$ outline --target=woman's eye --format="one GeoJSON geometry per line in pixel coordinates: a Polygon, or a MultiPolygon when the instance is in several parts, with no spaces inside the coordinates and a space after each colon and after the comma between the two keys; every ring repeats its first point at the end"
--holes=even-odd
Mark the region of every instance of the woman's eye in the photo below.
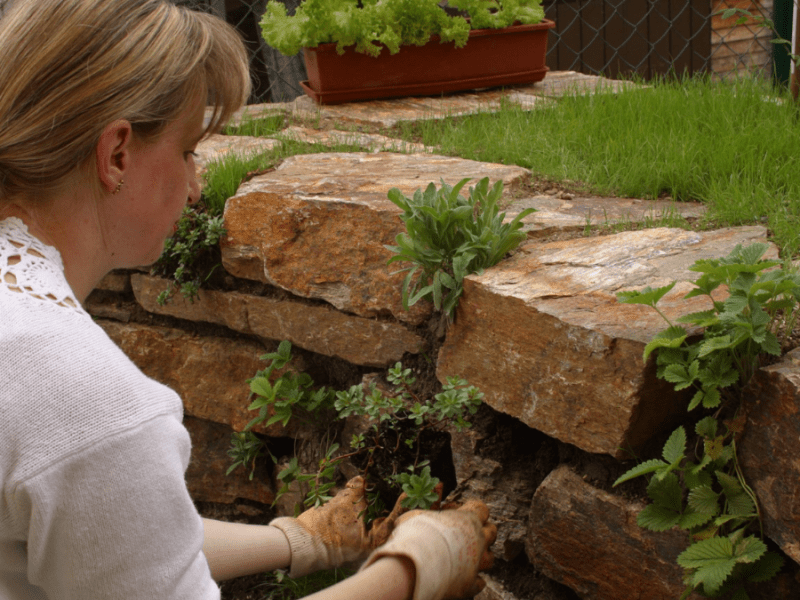
{"type": "Polygon", "coordinates": [[[187,159],[191,156],[193,158],[197,158],[198,156],[198,154],[197,153],[193,151],[189,151],[184,154],[185,155],[185,159],[187,159]]]}

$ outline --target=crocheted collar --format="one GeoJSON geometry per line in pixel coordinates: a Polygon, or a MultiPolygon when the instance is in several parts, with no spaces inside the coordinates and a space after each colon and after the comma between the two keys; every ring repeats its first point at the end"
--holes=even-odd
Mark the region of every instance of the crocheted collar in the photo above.
{"type": "Polygon", "coordinates": [[[26,224],[16,216],[0,221],[0,288],[22,294],[27,297],[83,312],[65,278],[62,257],[57,249],[44,243],[30,233],[26,224]]]}

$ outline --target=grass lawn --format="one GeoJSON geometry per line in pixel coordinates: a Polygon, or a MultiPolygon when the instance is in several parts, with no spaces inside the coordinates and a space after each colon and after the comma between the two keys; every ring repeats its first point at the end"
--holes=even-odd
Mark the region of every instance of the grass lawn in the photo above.
{"type": "Polygon", "coordinates": [[[797,107],[761,80],[743,79],[734,83],[719,83],[700,77],[654,83],[651,88],[627,90],[614,94],[567,96],[547,107],[525,112],[509,102],[500,112],[433,121],[405,124],[392,132],[406,139],[439,146],[443,154],[490,162],[516,164],[548,179],[579,181],[595,193],[644,198],[669,196],[679,200],[697,200],[709,205],[708,222],[718,225],[766,224],[783,255],[796,255],[800,249],[800,132],[797,107]]]}

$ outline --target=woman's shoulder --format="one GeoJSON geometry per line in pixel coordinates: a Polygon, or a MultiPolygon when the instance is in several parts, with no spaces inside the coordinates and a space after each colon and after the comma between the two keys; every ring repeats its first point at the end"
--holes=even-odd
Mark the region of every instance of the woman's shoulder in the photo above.
{"type": "MultiPolygon", "coordinates": [[[[158,417],[170,417],[180,422],[183,415],[182,402],[175,392],[143,374],[91,317],[83,318],[78,315],[58,315],[64,312],[44,303],[26,304],[13,306],[11,318],[0,320],[0,406],[4,419],[0,426],[0,446],[12,445],[30,448],[45,443],[54,454],[78,451],[102,440],[134,429],[158,417]]],[[[0,297],[0,309],[7,308],[0,297]]]]}

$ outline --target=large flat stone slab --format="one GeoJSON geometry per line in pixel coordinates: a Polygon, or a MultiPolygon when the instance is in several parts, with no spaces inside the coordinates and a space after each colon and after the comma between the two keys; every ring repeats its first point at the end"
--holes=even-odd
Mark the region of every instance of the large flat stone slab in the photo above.
{"type": "Polygon", "coordinates": [[[167,286],[166,280],[135,273],[132,277],[133,290],[138,303],[149,312],[195,321],[219,324],[241,333],[252,334],[271,340],[290,340],[294,345],[328,356],[337,357],[358,365],[385,367],[399,361],[407,353],[418,353],[424,349],[426,343],[420,336],[395,322],[370,319],[345,314],[325,305],[316,305],[305,302],[269,298],[234,292],[201,291],[193,303],[177,295],[164,305],[159,305],[156,298],[167,286]]]}
{"type": "Polygon", "coordinates": [[[746,479],[756,493],[762,514],[765,533],[780,545],[781,549],[795,562],[800,563],[800,349],[794,349],[782,358],[781,362],[764,368],[757,372],[746,389],[743,405],[747,415],[746,428],[738,447],[738,453],[746,479]]]}
{"type": "Polygon", "coordinates": [[[346,131],[315,129],[305,127],[291,126],[282,130],[278,136],[282,139],[287,139],[328,146],[336,144],[344,144],[357,145],[374,152],[383,151],[389,151],[411,153],[433,153],[435,148],[412,142],[408,142],[378,134],[363,133],[355,131],[346,131]]]}
{"type": "Polygon", "coordinates": [[[226,205],[225,224],[228,233],[221,245],[225,270],[236,276],[270,283],[303,297],[322,299],[343,311],[365,317],[391,316],[410,323],[418,324],[430,313],[430,307],[420,303],[408,311],[403,310],[400,290],[404,275],[386,264],[392,253],[386,248],[404,228],[397,207],[387,199],[388,190],[398,186],[407,196],[434,181],[439,186],[441,178],[452,185],[464,178],[499,180],[512,187],[528,174],[523,168],[427,154],[359,153],[332,153],[296,156],[288,159],[274,171],[254,178],[243,184],[226,205]]]}
{"type": "MultiPolygon", "coordinates": [[[[183,400],[185,414],[201,419],[226,425],[240,432],[256,414],[248,410],[250,390],[246,381],[267,365],[259,359],[265,352],[264,346],[256,343],[220,338],[193,336],[178,330],[132,323],[126,324],[103,320],[100,324],[109,336],[145,374],[176,391],[183,400]]],[[[289,435],[278,423],[267,430],[260,428],[256,430],[274,436],[289,435]]],[[[296,427],[290,431],[296,434],[296,427]]]]}
{"type": "Polygon", "coordinates": [[[549,72],[543,81],[531,84],[476,91],[470,91],[434,97],[411,97],[350,103],[330,106],[317,104],[308,96],[300,96],[294,101],[293,114],[306,118],[319,117],[325,122],[341,123],[388,128],[402,121],[430,120],[463,115],[498,111],[504,102],[515,103],[524,110],[532,110],[549,104],[551,98],[568,94],[614,92],[636,86],[633,82],[616,81],[593,75],[587,75],[571,71],[549,72]]]}
{"type": "Polygon", "coordinates": [[[529,237],[542,237],[558,231],[573,231],[584,230],[589,233],[593,230],[618,224],[637,223],[653,223],[657,224],[674,219],[697,219],[705,213],[706,207],[701,203],[625,198],[588,197],[569,194],[566,198],[553,195],[540,195],[527,198],[515,199],[513,205],[505,211],[507,219],[511,219],[525,209],[532,208],[537,211],[522,218],[522,230],[527,232],[529,237]]]}
{"type": "Polygon", "coordinates": [[[654,360],[647,365],[642,362],[643,346],[667,325],[655,311],[647,306],[617,303],[615,293],[621,290],[662,286],[674,280],[681,282],[658,304],[671,320],[685,313],[708,309],[708,298],[683,300],[697,274],[687,270],[698,259],[726,256],[737,243],[745,245],[766,239],[766,230],[761,227],[743,227],[702,233],[666,228],[626,232],[615,235],[547,243],[527,242],[516,255],[479,275],[468,276],[456,316],[439,355],[437,375],[442,382],[447,376],[462,375],[484,392],[487,404],[516,418],[535,429],[590,452],[624,456],[626,448],[639,448],[674,417],[685,414],[685,406],[665,399],[672,398],[671,386],[655,377],[654,360]]]}

